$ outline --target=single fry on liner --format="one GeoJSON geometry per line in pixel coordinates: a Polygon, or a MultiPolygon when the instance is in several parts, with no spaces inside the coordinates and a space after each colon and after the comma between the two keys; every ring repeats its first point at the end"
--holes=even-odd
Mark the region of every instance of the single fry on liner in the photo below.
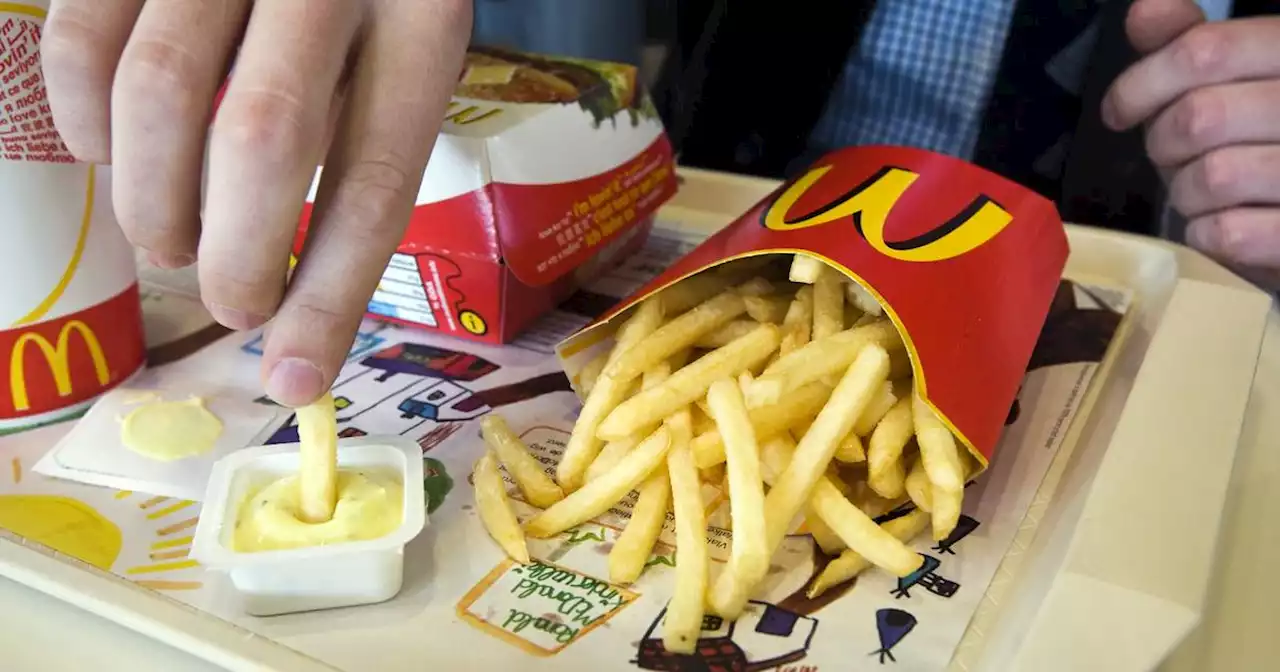
{"type": "Polygon", "coordinates": [[[905,347],[896,329],[891,322],[883,321],[874,324],[840,332],[827,338],[817,339],[781,357],[771,365],[756,380],[747,399],[749,407],[765,406],[779,402],[785,395],[807,383],[820,380],[825,376],[842,374],[854,360],[865,346],[875,344],[887,351],[899,350],[905,347]]]}
{"type": "Polygon", "coordinates": [[[760,471],[759,448],[738,384],[730,380],[721,380],[712,384],[706,396],[714,418],[723,438],[727,456],[726,467],[730,495],[730,512],[734,536],[731,551],[734,571],[740,575],[741,580],[751,586],[763,578],[769,567],[770,554],[766,546],[763,485],[760,471]]]}
{"type": "Polygon", "coordinates": [[[528,450],[524,443],[512,430],[504,418],[498,414],[490,413],[481,419],[481,433],[486,443],[493,451],[504,466],[529,504],[541,508],[550,506],[564,497],[563,491],[544,470],[543,466],[528,450]]]}
{"type": "Polygon", "coordinates": [[[920,448],[921,459],[925,470],[934,485],[953,492],[962,490],[964,486],[965,469],[954,437],[930,407],[917,395],[913,394],[911,408],[917,442],[920,448]]]}
{"type": "MultiPolygon", "coordinates": [[[[819,381],[804,386],[774,405],[749,409],[748,413],[757,439],[762,442],[799,424],[811,421],[821,409],[830,395],[832,389],[819,381]]],[[[698,466],[703,468],[724,462],[725,456],[723,441],[718,430],[699,434],[694,440],[692,446],[698,466]]]]}
{"type": "Polygon", "coordinates": [[[530,560],[524,535],[512,507],[503,481],[499,473],[497,460],[491,450],[487,450],[474,465],[473,476],[475,495],[478,512],[485,529],[509,557],[522,564],[527,564],[530,560]]]}
{"type": "Polygon", "coordinates": [[[674,448],[666,457],[674,512],[677,543],[674,593],[668,605],[662,628],[665,648],[672,653],[687,654],[694,651],[702,630],[709,571],[706,532],[706,520],[697,469],[688,446],[691,429],[687,432],[682,420],[674,417],[671,425],[674,448]]]}
{"type": "MultiPolygon", "coordinates": [[[[893,391],[892,383],[886,382],[867,407],[855,424],[854,433],[860,437],[868,437],[879,423],[898,400],[893,391]]],[[[890,378],[893,379],[893,364],[894,354],[890,353],[890,378]]]]}
{"type": "Polygon", "coordinates": [[[659,421],[704,395],[712,382],[725,377],[734,377],[770,355],[777,347],[780,339],[779,328],[775,325],[762,324],[754,331],[726,346],[710,352],[675,372],[661,385],[641,392],[622,402],[600,424],[596,434],[600,439],[611,440],[625,437],[643,427],[659,421]]]}
{"type": "Polygon", "coordinates": [[[901,488],[903,484],[897,473],[902,469],[901,456],[913,433],[912,404],[910,394],[896,402],[872,432],[868,442],[868,484],[883,497],[896,498],[903,494],[901,488]]]}
{"type": "Polygon", "coordinates": [[[616,584],[627,585],[635,582],[642,573],[665,522],[671,494],[666,465],[660,465],[638,489],[638,496],[630,518],[621,534],[615,542],[608,558],[610,581],[616,584]]]}
{"type": "Polygon", "coordinates": [[[296,409],[300,449],[299,462],[299,501],[301,518],[307,523],[321,523],[329,521],[333,516],[337,500],[337,430],[336,411],[332,394],[326,392],[321,398],[309,405],[296,409]]]}
{"type": "Polygon", "coordinates": [[[579,489],[532,518],[525,527],[527,535],[537,538],[548,538],[602,514],[642,482],[662,463],[670,446],[670,437],[666,427],[659,427],[618,463],[615,468],[579,489]]]}
{"type": "Polygon", "coordinates": [[[917,508],[925,512],[931,512],[933,508],[933,486],[929,479],[918,456],[912,462],[911,466],[905,478],[905,490],[910,499],[917,508]]]}
{"type": "MultiPolygon", "coordinates": [[[[597,438],[596,431],[600,423],[630,392],[632,381],[620,381],[602,373],[586,400],[568,440],[557,467],[557,480],[564,489],[571,491],[581,486],[586,471],[602,447],[604,442],[597,438]]],[[[626,351],[653,333],[661,323],[663,316],[661,303],[655,300],[648,300],[641,303],[615,334],[615,344],[609,356],[609,362],[615,362],[626,351]]]]}
{"type": "Polygon", "coordinates": [[[808,284],[814,284],[820,276],[826,266],[823,262],[816,258],[796,253],[793,258],[789,272],[789,279],[793,282],[808,284]]]}
{"type": "Polygon", "coordinates": [[[933,538],[937,541],[945,540],[951,533],[957,524],[962,511],[964,490],[952,491],[932,483],[931,488],[932,506],[933,538]]]}
{"type": "Polygon", "coordinates": [[[813,287],[813,317],[812,340],[818,340],[831,336],[844,330],[844,307],[843,276],[833,268],[824,267],[813,287]]]}
{"type": "MultiPolygon", "coordinates": [[[[837,386],[811,426],[801,439],[790,464],[767,494],[765,503],[770,555],[780,546],[788,527],[809,498],[817,482],[825,476],[827,467],[841,439],[851,431],[854,423],[886,376],[888,368],[888,354],[879,345],[869,345],[862,349],[837,386]]],[[[824,521],[843,537],[836,523],[823,515],[824,521]]],[[[840,496],[833,484],[831,490],[840,496]]]]}
{"type": "MultiPolygon", "coordinates": [[[[815,599],[831,588],[853,578],[871,566],[870,562],[854,551],[846,550],[837,558],[828,563],[806,590],[806,595],[811,599],[815,599]]],[[[913,511],[900,517],[883,523],[880,528],[905,544],[918,536],[929,523],[929,516],[922,511],[913,511]]]]}
{"type": "Polygon", "coordinates": [[[681,350],[693,347],[699,339],[744,313],[746,309],[743,297],[735,291],[729,290],[722,293],[665,323],[607,365],[603,377],[624,381],[636,378],[681,350]]]}

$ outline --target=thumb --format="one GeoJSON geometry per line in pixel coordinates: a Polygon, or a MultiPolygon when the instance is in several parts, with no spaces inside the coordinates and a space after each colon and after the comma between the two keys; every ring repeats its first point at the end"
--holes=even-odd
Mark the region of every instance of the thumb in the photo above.
{"type": "Polygon", "coordinates": [[[1140,53],[1145,55],[1165,46],[1194,26],[1206,21],[1205,14],[1194,0],[1134,0],[1126,19],[1126,33],[1133,47],[1140,53]]]}

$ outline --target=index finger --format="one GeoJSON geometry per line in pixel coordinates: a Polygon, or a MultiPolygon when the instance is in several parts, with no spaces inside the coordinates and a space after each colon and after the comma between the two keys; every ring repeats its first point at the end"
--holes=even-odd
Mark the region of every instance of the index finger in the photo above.
{"type": "Polygon", "coordinates": [[[1189,91],[1200,87],[1240,80],[1255,79],[1280,75],[1280,59],[1275,59],[1275,45],[1280,39],[1280,18],[1266,17],[1202,24],[1187,31],[1168,45],[1144,58],[1117,78],[1103,102],[1104,118],[1114,130],[1126,130],[1145,121],[1189,91]]]}

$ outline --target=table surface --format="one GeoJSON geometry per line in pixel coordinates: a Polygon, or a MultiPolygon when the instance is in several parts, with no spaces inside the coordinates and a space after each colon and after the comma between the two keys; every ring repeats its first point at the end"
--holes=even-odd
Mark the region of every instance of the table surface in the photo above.
{"type": "MultiPolygon", "coordinates": [[[[1268,324],[1236,462],[1231,496],[1222,530],[1220,554],[1205,620],[1161,668],[1165,672],[1197,672],[1208,669],[1239,670],[1269,669],[1280,656],[1280,609],[1280,582],[1273,581],[1273,568],[1280,567],[1280,529],[1272,521],[1280,519],[1280,446],[1274,438],[1280,438],[1280,311],[1272,310],[1268,324]]],[[[13,582],[0,577],[0,670],[7,672],[55,672],[100,669],[123,670],[164,670],[168,672],[208,672],[217,668],[170,647],[13,582]],[[74,633],[74,643],[69,646],[67,633],[74,633]]],[[[713,193],[694,193],[682,191],[683,201],[723,200],[713,193]]],[[[761,180],[761,193],[767,193],[771,185],[761,180]]],[[[754,195],[736,211],[742,211],[756,199],[754,195]]]]}

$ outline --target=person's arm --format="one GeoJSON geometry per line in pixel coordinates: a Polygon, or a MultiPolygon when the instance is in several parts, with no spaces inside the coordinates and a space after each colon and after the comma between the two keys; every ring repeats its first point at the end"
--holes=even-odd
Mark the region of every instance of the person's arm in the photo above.
{"type": "Polygon", "coordinates": [[[266,391],[280,403],[296,407],[313,401],[328,389],[346,356],[370,295],[402,235],[463,60],[471,23],[471,0],[204,0],[53,0],[41,48],[55,122],[70,150],[81,160],[112,164],[114,209],[126,236],[160,267],[188,266],[198,259],[202,299],[219,322],[237,330],[269,323],[263,366],[266,391]],[[286,289],[289,255],[302,203],[320,162],[325,166],[306,247],[286,289]],[[209,122],[214,99],[233,57],[236,69],[211,127],[209,122]],[[337,122],[332,144],[325,148],[330,123],[337,122]],[[200,194],[207,153],[207,193],[200,194]]]}
{"type": "Polygon", "coordinates": [[[1126,28],[1132,44],[1146,56],[1117,79],[1103,102],[1103,119],[1117,131],[1145,125],[1147,153],[1166,179],[1172,206],[1188,219],[1187,238],[1192,245],[1274,287],[1280,285],[1280,95],[1280,17],[1268,16],[1209,23],[1193,0],[1136,0],[1131,7],[1126,28]]]}

